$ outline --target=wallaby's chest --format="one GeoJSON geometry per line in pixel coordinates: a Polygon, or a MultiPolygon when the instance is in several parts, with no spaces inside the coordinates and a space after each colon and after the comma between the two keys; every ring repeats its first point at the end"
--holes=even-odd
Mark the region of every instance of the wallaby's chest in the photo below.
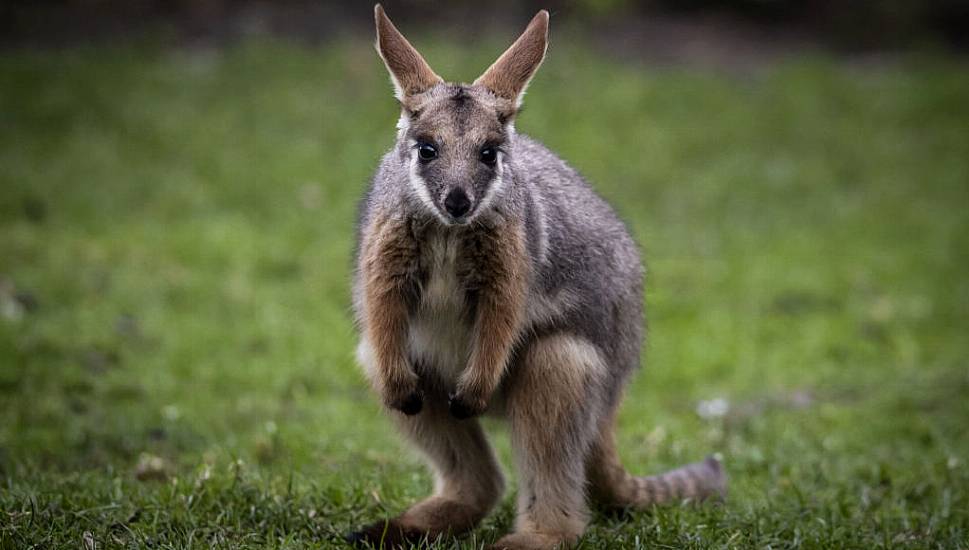
{"type": "Polygon", "coordinates": [[[467,285],[462,276],[466,269],[467,259],[463,253],[462,239],[457,235],[435,234],[423,240],[420,252],[421,278],[416,306],[411,316],[409,327],[409,350],[413,359],[420,362],[424,367],[434,371],[445,381],[453,382],[465,367],[469,356],[471,344],[472,323],[467,285]]]}

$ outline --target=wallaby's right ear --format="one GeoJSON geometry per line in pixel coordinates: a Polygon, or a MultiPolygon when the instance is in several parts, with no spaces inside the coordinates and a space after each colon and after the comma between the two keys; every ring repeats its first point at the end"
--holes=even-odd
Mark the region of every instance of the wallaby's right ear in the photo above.
{"type": "Polygon", "coordinates": [[[498,97],[513,101],[516,109],[520,106],[525,89],[544,59],[548,43],[549,12],[541,9],[532,19],[522,34],[475,82],[486,87],[498,97]]]}
{"type": "Polygon", "coordinates": [[[396,97],[403,102],[407,96],[419,94],[444,81],[430,67],[420,54],[397,29],[386,15],[381,5],[377,3],[374,8],[377,39],[375,45],[389,72],[394,85],[396,97]]]}

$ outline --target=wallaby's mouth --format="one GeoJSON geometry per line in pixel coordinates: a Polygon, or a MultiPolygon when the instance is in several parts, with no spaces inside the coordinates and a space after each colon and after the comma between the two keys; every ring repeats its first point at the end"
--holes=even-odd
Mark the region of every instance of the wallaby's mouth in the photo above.
{"type": "Polygon", "coordinates": [[[472,214],[467,214],[460,217],[456,217],[446,213],[443,217],[443,221],[445,225],[454,226],[461,226],[468,225],[472,222],[473,216],[472,214]]]}

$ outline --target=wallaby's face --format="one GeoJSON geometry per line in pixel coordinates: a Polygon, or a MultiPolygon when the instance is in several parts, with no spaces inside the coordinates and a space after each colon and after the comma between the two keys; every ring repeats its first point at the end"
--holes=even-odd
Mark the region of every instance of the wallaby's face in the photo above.
{"type": "Polygon", "coordinates": [[[488,70],[471,85],[445,83],[392,24],[378,4],[375,8],[378,52],[386,64],[402,109],[397,145],[408,167],[408,180],[413,192],[424,206],[445,225],[469,223],[493,205],[493,199],[503,185],[502,177],[507,149],[513,130],[511,124],[529,80],[543,60],[547,42],[548,14],[544,11],[536,15],[523,34],[488,70]]]}
{"type": "Polygon", "coordinates": [[[474,218],[479,211],[487,208],[491,195],[502,183],[503,160],[507,131],[495,106],[493,96],[481,87],[454,86],[441,84],[423,95],[429,96],[421,106],[406,114],[405,128],[398,145],[406,153],[411,171],[411,184],[427,206],[435,211],[440,219],[446,223],[465,223],[474,218]]]}

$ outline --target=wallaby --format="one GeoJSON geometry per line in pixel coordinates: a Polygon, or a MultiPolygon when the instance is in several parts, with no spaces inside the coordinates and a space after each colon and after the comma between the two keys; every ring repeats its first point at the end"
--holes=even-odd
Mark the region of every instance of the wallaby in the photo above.
{"type": "Polygon", "coordinates": [[[396,145],[383,158],[361,206],[353,296],[356,318],[361,334],[357,357],[400,431],[425,455],[434,473],[434,494],[394,518],[374,523],[347,537],[353,543],[394,546],[468,531],[484,518],[501,496],[504,482],[500,468],[476,416],[487,413],[508,419],[519,481],[515,531],[495,542],[494,548],[549,548],[572,545],[582,534],[589,519],[587,496],[606,506],[639,507],[682,499],[701,499],[723,493],[726,481],[719,463],[712,458],[656,476],[638,477],[628,474],[618,459],[612,430],[623,387],[639,363],[643,330],[643,268],[635,243],[615,213],[572,168],[541,144],[516,132],[514,124],[526,88],[546,53],[549,13],[540,10],[517,40],[471,85],[444,82],[376,5],[376,47],[389,72],[401,108],[396,145]]]}

